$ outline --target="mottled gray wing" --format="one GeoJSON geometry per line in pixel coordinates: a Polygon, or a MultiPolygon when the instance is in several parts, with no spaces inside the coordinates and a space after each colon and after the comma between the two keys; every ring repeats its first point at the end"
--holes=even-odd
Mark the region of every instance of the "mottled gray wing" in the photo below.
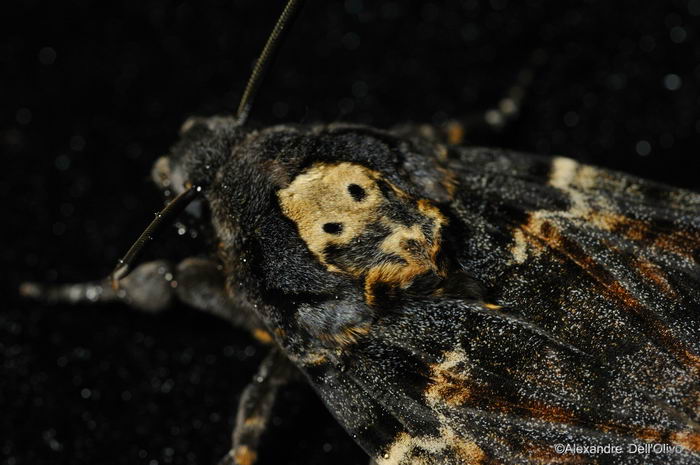
{"type": "Polygon", "coordinates": [[[483,283],[487,292],[481,302],[442,296],[411,297],[397,310],[381,314],[364,337],[340,351],[336,360],[301,364],[321,396],[355,439],[382,465],[507,463],[512,464],[558,463],[683,464],[700,462],[700,196],[561,158],[548,159],[485,149],[456,149],[444,166],[446,187],[451,199],[441,205],[451,222],[448,243],[462,270],[483,283]],[[557,444],[589,448],[556,450],[557,444]]]}

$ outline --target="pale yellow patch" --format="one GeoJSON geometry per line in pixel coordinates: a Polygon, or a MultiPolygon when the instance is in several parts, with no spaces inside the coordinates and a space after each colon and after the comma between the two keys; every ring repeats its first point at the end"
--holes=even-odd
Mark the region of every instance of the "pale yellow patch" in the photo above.
{"type": "Polygon", "coordinates": [[[333,271],[342,271],[324,261],[323,251],[326,246],[332,244],[346,244],[362,233],[375,216],[382,201],[382,195],[375,181],[378,173],[356,164],[346,162],[337,164],[316,163],[304,173],[297,176],[287,188],[280,190],[277,194],[284,214],[296,223],[300,235],[312,253],[333,271]],[[355,184],[364,189],[366,197],[360,202],[355,201],[346,188],[351,184],[355,184]],[[331,235],[322,230],[325,223],[343,223],[342,232],[337,235],[331,235]]]}
{"type": "Polygon", "coordinates": [[[513,244],[510,250],[512,256],[515,263],[520,264],[524,263],[528,257],[528,244],[525,235],[521,229],[516,229],[513,234],[513,244]]]}
{"type": "Polygon", "coordinates": [[[317,163],[294,179],[290,185],[277,193],[283,213],[296,223],[299,234],[309,249],[329,271],[347,273],[355,277],[364,277],[368,303],[372,304],[372,291],[376,283],[381,282],[404,288],[410,285],[416,276],[432,271],[439,275],[443,274],[437,263],[437,255],[440,249],[440,233],[447,220],[431,202],[425,199],[414,200],[407,194],[389,182],[384,180],[398,200],[400,208],[413,208],[428,221],[432,223],[432,237],[428,238],[419,225],[405,226],[382,214],[382,207],[393,208],[380,190],[378,182],[382,180],[381,174],[358,164],[344,162],[335,164],[317,163]],[[394,254],[401,257],[406,262],[401,264],[380,261],[379,265],[369,268],[360,262],[346,266],[342,269],[326,260],[324,252],[327,247],[333,245],[339,246],[346,245],[366,231],[369,225],[378,222],[391,232],[376,248],[377,256],[394,254]],[[359,201],[353,198],[348,189],[352,183],[364,189],[364,197],[359,201]],[[343,228],[336,235],[323,230],[326,223],[338,223],[343,228]]]}
{"type": "MultiPolygon", "coordinates": [[[[589,189],[594,186],[596,173],[595,169],[589,166],[582,165],[571,159],[563,157],[555,157],[552,162],[552,169],[549,184],[563,191],[568,194],[571,205],[568,211],[564,212],[564,215],[570,217],[583,217],[591,210],[591,206],[582,190],[589,189]]],[[[550,212],[539,211],[534,214],[543,215],[550,212]]]]}
{"type": "MultiPolygon", "coordinates": [[[[424,465],[417,461],[408,462],[409,454],[417,445],[415,440],[408,434],[404,432],[398,434],[389,448],[381,457],[376,460],[377,465],[392,465],[417,464],[424,465]]],[[[426,461],[420,460],[424,463],[426,461]]]]}
{"type": "Polygon", "coordinates": [[[573,159],[562,157],[557,157],[552,159],[552,166],[550,176],[549,184],[563,190],[569,189],[575,177],[579,164],[573,159]]]}

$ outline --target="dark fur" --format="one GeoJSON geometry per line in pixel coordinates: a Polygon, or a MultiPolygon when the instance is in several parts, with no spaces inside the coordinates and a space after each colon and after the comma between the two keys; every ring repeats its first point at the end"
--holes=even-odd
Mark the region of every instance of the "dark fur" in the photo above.
{"type": "MultiPolygon", "coordinates": [[[[258,130],[236,128],[230,119],[201,120],[186,132],[170,158],[171,170],[183,174],[182,180],[204,185],[230,296],[255,311],[286,356],[302,369],[336,417],[374,459],[406,464],[421,457],[431,463],[543,463],[567,457],[551,453],[553,443],[619,444],[658,442],[683,445],[678,454],[570,456],[572,460],[594,460],[604,463],[697,463],[700,382],[700,288],[698,255],[700,248],[700,196],[600,169],[582,185],[564,185],[555,160],[494,150],[447,148],[429,139],[405,137],[360,126],[282,126],[258,130]],[[306,247],[293,224],[281,211],[275,195],[314,162],[354,162],[376,171],[411,197],[431,200],[449,220],[439,254],[448,276],[423,275],[408,288],[387,288],[373,309],[364,302],[363,283],[344,274],[327,270],[306,247]],[[408,437],[412,448],[401,459],[392,456],[401,437],[408,437]],[[420,445],[432,440],[433,450],[420,445]]],[[[369,258],[362,239],[345,247],[327,250],[328,262],[369,258]]],[[[410,225],[417,221],[399,207],[380,213],[410,225]]]]}

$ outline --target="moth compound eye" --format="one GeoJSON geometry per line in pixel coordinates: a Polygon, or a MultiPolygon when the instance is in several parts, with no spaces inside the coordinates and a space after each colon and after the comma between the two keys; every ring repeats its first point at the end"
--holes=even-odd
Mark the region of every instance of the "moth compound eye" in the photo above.
{"type": "Polygon", "coordinates": [[[357,184],[352,183],[348,185],[347,189],[349,193],[356,202],[361,202],[365,199],[367,195],[366,191],[362,187],[357,184]]]}
{"type": "Polygon", "coordinates": [[[322,228],[324,232],[329,233],[327,234],[339,235],[342,233],[343,227],[342,223],[325,223],[322,228]]]}

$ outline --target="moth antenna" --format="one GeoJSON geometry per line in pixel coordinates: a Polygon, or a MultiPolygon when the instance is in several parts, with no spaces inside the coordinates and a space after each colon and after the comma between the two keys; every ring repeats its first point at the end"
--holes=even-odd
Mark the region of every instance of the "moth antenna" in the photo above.
{"type": "MultiPolygon", "coordinates": [[[[240,101],[236,114],[236,125],[242,125],[246,121],[254,99],[267,70],[281,41],[284,34],[303,0],[289,0],[277,21],[260,55],[256,61],[252,72],[240,101]]],[[[162,209],[132,245],[124,256],[120,259],[111,275],[113,288],[118,288],[118,282],[128,274],[133,263],[148,242],[163,224],[169,223],[171,219],[182,211],[202,190],[202,186],[190,185],[187,189],[177,196],[162,209]]]]}
{"type": "Polygon", "coordinates": [[[248,116],[254,99],[259,89],[261,83],[286,30],[291,23],[303,0],[289,0],[277,21],[260,55],[256,61],[251,74],[247,82],[246,87],[239,103],[236,115],[236,121],[238,125],[243,125],[246,121],[248,116]]]}
{"type": "Polygon", "coordinates": [[[184,210],[202,191],[202,187],[198,185],[189,185],[183,192],[178,195],[171,201],[160,211],[132,245],[127,252],[118,262],[115,268],[111,274],[112,285],[115,289],[118,288],[118,281],[123,278],[130,272],[131,266],[144,247],[163,224],[170,223],[172,219],[184,210]]]}

